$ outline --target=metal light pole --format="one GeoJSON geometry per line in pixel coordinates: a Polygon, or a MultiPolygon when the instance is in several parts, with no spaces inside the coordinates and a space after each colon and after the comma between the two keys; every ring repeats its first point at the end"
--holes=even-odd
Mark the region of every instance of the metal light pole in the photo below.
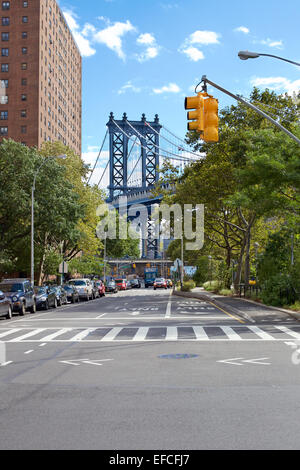
{"type": "Polygon", "coordinates": [[[50,156],[44,159],[42,163],[35,172],[33,181],[31,197],[31,283],[33,287],[34,285],[34,197],[36,181],[37,176],[40,170],[49,158],[54,159],[56,158],[61,159],[65,159],[68,157],[65,155],[61,155],[59,156],[50,156]]]}
{"type": "Polygon", "coordinates": [[[103,278],[105,284],[106,282],[106,244],[107,236],[107,232],[105,232],[104,247],[104,257],[103,261],[104,265],[104,274],[103,278]]]}
{"type": "Polygon", "coordinates": [[[240,51],[238,54],[238,55],[241,60],[245,60],[257,58],[261,56],[265,56],[274,58],[285,61],[286,62],[291,63],[295,65],[300,66],[300,63],[283,58],[275,55],[269,54],[261,53],[246,51],[240,51]]]}

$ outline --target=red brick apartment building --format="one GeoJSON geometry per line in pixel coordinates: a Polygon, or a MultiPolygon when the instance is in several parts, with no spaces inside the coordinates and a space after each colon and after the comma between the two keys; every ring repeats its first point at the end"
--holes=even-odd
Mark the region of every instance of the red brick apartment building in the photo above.
{"type": "Polygon", "coordinates": [[[81,114],[82,61],[80,53],[64,17],[55,0],[16,0],[0,1],[0,109],[0,141],[4,138],[11,138],[28,146],[40,147],[44,141],[60,141],[74,150],[76,154],[81,155],[81,114]]]}

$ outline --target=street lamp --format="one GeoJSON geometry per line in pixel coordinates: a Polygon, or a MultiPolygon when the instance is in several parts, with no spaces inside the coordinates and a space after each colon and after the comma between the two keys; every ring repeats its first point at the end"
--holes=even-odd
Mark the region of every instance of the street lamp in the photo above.
{"type": "Polygon", "coordinates": [[[300,63],[293,61],[274,55],[269,54],[261,53],[246,51],[240,51],[238,54],[239,58],[242,60],[253,59],[257,58],[261,56],[266,56],[275,58],[291,63],[295,65],[300,66],[300,63]]]}
{"type": "Polygon", "coordinates": [[[33,287],[34,285],[34,196],[36,181],[37,176],[39,172],[42,167],[46,162],[49,159],[55,159],[55,158],[64,160],[68,157],[65,155],[61,155],[59,156],[50,156],[44,159],[42,163],[38,168],[34,174],[32,189],[31,213],[31,282],[33,287]]]}

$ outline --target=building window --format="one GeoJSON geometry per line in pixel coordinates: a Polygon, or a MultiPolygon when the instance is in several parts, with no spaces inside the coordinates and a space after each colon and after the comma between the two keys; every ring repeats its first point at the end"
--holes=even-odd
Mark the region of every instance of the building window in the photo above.
{"type": "Polygon", "coordinates": [[[22,94],[21,96],[21,100],[23,101],[27,101],[27,95],[26,94],[22,94]]]}
{"type": "Polygon", "coordinates": [[[6,95],[2,96],[0,96],[0,104],[8,104],[8,96],[6,95]]]}
{"type": "Polygon", "coordinates": [[[26,32],[22,32],[22,39],[27,39],[28,35],[28,33],[26,32]]]}
{"type": "Polygon", "coordinates": [[[27,132],[27,126],[21,126],[21,132],[22,134],[26,134],[27,132]]]}
{"type": "Polygon", "coordinates": [[[23,7],[26,8],[28,7],[28,1],[23,1],[23,7]]]}
{"type": "Polygon", "coordinates": [[[2,48],[1,53],[2,56],[5,57],[9,56],[9,49],[7,48],[2,48]]]}
{"type": "Polygon", "coordinates": [[[25,55],[27,54],[27,47],[22,47],[22,54],[25,55]]]}
{"type": "Polygon", "coordinates": [[[2,4],[2,10],[9,10],[10,8],[10,2],[8,1],[3,1],[2,4]]]}
{"type": "Polygon", "coordinates": [[[27,116],[27,110],[21,110],[21,114],[20,114],[22,118],[26,118],[27,116]]]}
{"type": "Polygon", "coordinates": [[[8,83],[9,85],[8,79],[3,79],[5,80],[1,80],[1,88],[8,88],[8,83]]]}
{"type": "Polygon", "coordinates": [[[22,63],[21,66],[22,71],[23,70],[27,70],[27,63],[22,63]]]}
{"type": "Polygon", "coordinates": [[[9,70],[9,64],[1,64],[1,72],[8,72],[9,70]]]}
{"type": "Polygon", "coordinates": [[[2,26],[6,26],[10,25],[10,18],[8,17],[2,17],[2,26]]]}
{"type": "Polygon", "coordinates": [[[9,33],[7,32],[2,32],[1,35],[1,40],[4,41],[9,41],[9,33]]]}
{"type": "Polygon", "coordinates": [[[5,111],[1,111],[0,114],[0,119],[3,120],[7,120],[8,118],[8,112],[6,109],[5,111]]]}
{"type": "Polygon", "coordinates": [[[26,86],[27,84],[27,79],[26,78],[22,78],[21,80],[21,84],[22,86],[26,86]]]}
{"type": "Polygon", "coordinates": [[[22,19],[22,23],[28,23],[28,17],[27,16],[23,16],[22,19]]]}
{"type": "Polygon", "coordinates": [[[8,133],[8,127],[0,127],[0,134],[3,135],[7,135],[8,133]]]}

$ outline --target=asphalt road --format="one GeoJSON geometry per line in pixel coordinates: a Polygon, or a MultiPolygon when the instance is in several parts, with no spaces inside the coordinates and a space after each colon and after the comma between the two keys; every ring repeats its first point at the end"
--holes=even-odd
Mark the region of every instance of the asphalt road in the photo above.
{"type": "Polygon", "coordinates": [[[23,317],[14,317],[12,321],[0,320],[0,348],[5,348],[5,358],[0,365],[0,414],[1,422],[0,449],[132,449],[136,450],[195,449],[299,449],[300,421],[300,356],[297,352],[297,345],[300,339],[300,323],[288,316],[274,311],[274,320],[257,322],[239,315],[234,310],[217,308],[211,303],[171,296],[168,290],[138,289],[107,296],[103,298],[23,317]]]}

